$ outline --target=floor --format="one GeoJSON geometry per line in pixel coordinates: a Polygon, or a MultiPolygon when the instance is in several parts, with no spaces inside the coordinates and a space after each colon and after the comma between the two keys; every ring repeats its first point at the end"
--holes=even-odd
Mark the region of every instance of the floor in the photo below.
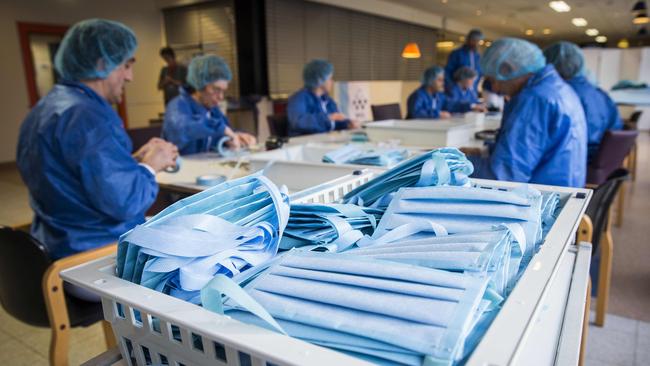
{"type": "MultiPolygon", "coordinates": [[[[636,181],[629,184],[623,227],[613,230],[615,248],[609,311],[604,328],[590,326],[587,347],[587,366],[602,366],[609,365],[632,366],[650,365],[650,256],[650,243],[647,238],[650,207],[650,134],[644,132],[639,139],[638,175],[636,181]]],[[[32,327],[15,320],[0,308],[0,365],[47,365],[50,334],[48,329],[32,327]]],[[[0,225],[21,225],[31,220],[27,193],[15,168],[11,167],[0,167],[0,202],[4,203],[0,215],[0,225]]],[[[77,365],[104,351],[103,334],[99,324],[87,328],[73,329],[69,365],[77,365]]]]}

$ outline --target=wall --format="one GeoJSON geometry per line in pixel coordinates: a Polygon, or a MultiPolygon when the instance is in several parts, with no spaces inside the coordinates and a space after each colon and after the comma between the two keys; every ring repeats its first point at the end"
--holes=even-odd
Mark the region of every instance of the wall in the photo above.
{"type": "MultiPolygon", "coordinates": [[[[406,116],[407,108],[406,100],[411,93],[420,86],[420,83],[416,81],[408,81],[394,80],[392,81],[364,81],[369,84],[370,102],[371,105],[375,105],[399,103],[402,115],[404,118],[406,116]]],[[[332,96],[338,104],[340,102],[335,92],[334,92],[332,96]]],[[[336,82],[333,91],[339,90],[336,82]]]]}
{"type": "Polygon", "coordinates": [[[120,21],[131,27],[137,35],[139,43],[134,70],[135,80],[126,87],[127,107],[130,127],[144,126],[148,124],[148,120],[164,110],[161,93],[156,90],[157,79],[162,62],[158,55],[159,48],[164,42],[162,27],[162,16],[154,0],[131,1],[127,0],[113,0],[109,2],[70,0],[25,0],[21,1],[0,1],[0,42],[3,46],[3,54],[0,58],[0,78],[3,84],[0,90],[0,110],[2,114],[0,121],[0,162],[14,161],[19,125],[29,111],[28,97],[16,21],[65,25],[71,25],[86,18],[101,17],[120,21]]]}

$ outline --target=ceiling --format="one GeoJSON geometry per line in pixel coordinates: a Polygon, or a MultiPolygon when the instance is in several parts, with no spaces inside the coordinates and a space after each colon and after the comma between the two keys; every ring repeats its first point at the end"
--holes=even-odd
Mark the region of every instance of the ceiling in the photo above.
{"type": "Polygon", "coordinates": [[[491,30],[506,36],[514,36],[526,38],[542,43],[563,39],[579,43],[593,42],[593,38],[584,34],[587,28],[597,28],[601,35],[607,36],[609,44],[615,43],[622,38],[633,38],[640,27],[632,23],[633,15],[631,10],[637,0],[564,0],[571,8],[570,12],[558,13],[548,6],[549,1],[538,0],[400,0],[402,4],[418,9],[432,12],[477,27],[491,30]],[[573,17],[585,18],[589,24],[585,27],[576,27],[570,22],[573,17]],[[534,36],[525,36],[524,31],[531,28],[534,32],[534,36]],[[552,34],[546,35],[542,34],[543,28],[549,28],[552,34]]]}

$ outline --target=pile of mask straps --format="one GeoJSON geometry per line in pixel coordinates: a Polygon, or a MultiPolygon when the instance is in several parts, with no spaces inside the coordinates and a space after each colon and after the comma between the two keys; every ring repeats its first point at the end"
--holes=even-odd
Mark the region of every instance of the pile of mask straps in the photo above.
{"type": "Polygon", "coordinates": [[[395,165],[403,161],[409,157],[409,151],[403,148],[386,148],[375,147],[369,148],[358,145],[350,144],[329,152],[324,155],[322,159],[323,162],[337,164],[351,164],[375,166],[390,167],[395,165]]]}
{"type": "Polygon", "coordinates": [[[289,206],[287,195],[261,175],[254,175],[227,182],[176,203],[120,238],[118,253],[118,275],[123,278],[203,306],[208,309],[378,364],[455,364],[465,360],[479,341],[555,220],[560,201],[558,194],[545,194],[524,185],[512,191],[471,185],[468,177],[472,172],[471,163],[456,148],[437,149],[404,162],[349,193],[342,204],[298,204],[289,206]]]}

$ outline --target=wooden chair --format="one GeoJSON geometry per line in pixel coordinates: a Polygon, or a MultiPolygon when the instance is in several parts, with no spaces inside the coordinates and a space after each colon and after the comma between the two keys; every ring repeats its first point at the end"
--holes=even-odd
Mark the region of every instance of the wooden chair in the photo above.
{"type": "Polygon", "coordinates": [[[68,364],[69,337],[71,327],[89,326],[101,320],[107,348],[115,347],[116,343],[110,324],[103,319],[102,303],[87,302],[65,294],[63,288],[63,282],[59,275],[61,271],[116,252],[116,244],[84,252],[54,261],[50,259],[47,248],[28,233],[14,228],[0,226],[0,303],[8,313],[19,320],[31,325],[51,328],[52,334],[50,345],[50,365],[63,366],[68,364]]]}

